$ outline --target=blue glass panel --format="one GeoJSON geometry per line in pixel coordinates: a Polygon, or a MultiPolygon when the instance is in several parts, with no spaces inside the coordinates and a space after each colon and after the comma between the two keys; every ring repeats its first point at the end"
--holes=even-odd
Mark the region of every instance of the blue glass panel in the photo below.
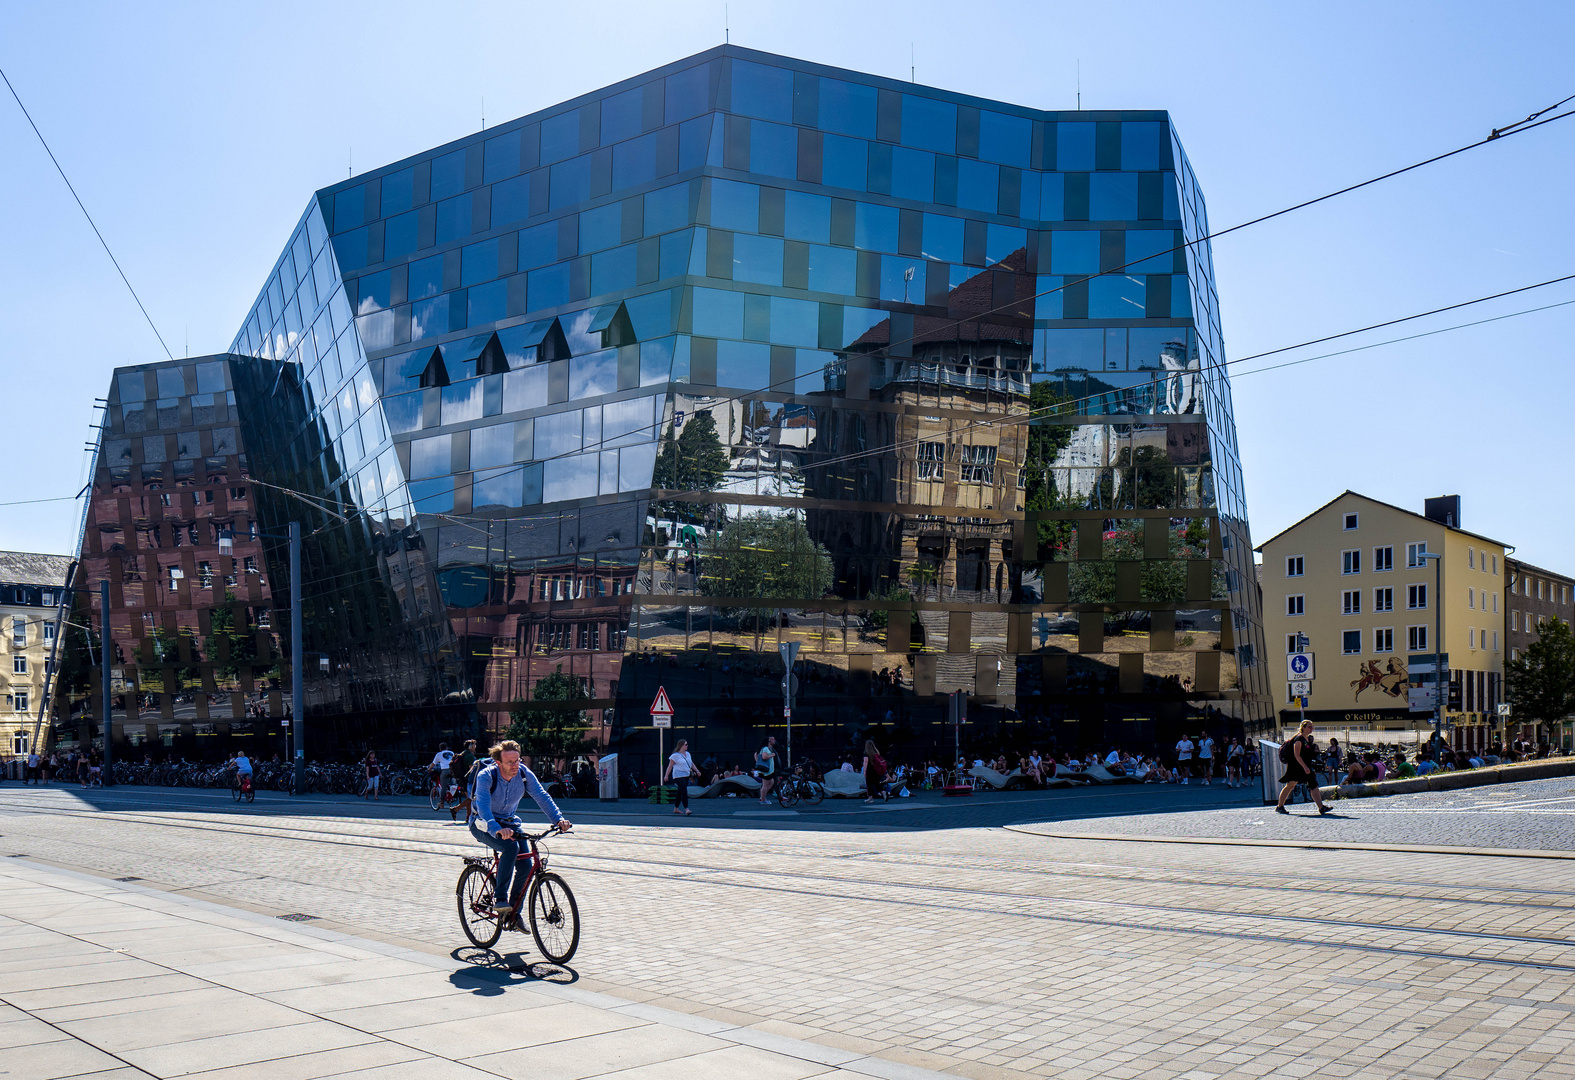
{"type": "Polygon", "coordinates": [[[956,153],[956,107],[953,103],[915,95],[905,94],[902,101],[902,144],[947,154],[956,153]]]}
{"type": "MultiPolygon", "coordinates": [[[[792,393],[805,394],[826,390],[826,370],[837,358],[831,353],[800,348],[795,354],[795,377],[792,393]]],[[[809,424],[809,417],[806,407],[788,405],[784,417],[784,426],[801,426],[809,424]]]]}
{"type": "Polygon", "coordinates": [[[710,223],[715,227],[753,233],[758,231],[759,190],[755,185],[714,178],[712,182],[710,223]]]}
{"type": "Polygon", "coordinates": [[[524,220],[529,216],[530,186],[534,174],[525,174],[494,184],[492,191],[491,224],[496,227],[524,220]]]}
{"type": "Polygon", "coordinates": [[[402,213],[413,208],[413,166],[384,176],[381,187],[381,212],[386,217],[402,213]]]}
{"type": "Polygon", "coordinates": [[[479,471],[474,474],[472,489],[472,506],[476,509],[487,507],[518,507],[523,505],[523,480],[522,469],[512,467],[479,471]]]}
{"type": "Polygon", "coordinates": [[[468,379],[441,388],[440,423],[446,425],[478,419],[483,415],[483,383],[477,379],[468,379]]]}
{"type": "Polygon", "coordinates": [[[514,464],[515,426],[513,422],[472,429],[470,433],[470,465],[472,469],[493,468],[514,464]]]}
{"type": "Polygon", "coordinates": [[[540,160],[543,165],[562,161],[580,154],[580,116],[577,108],[542,121],[540,132],[540,160]]]}
{"type": "Polygon", "coordinates": [[[385,220],[384,256],[385,260],[394,260],[413,253],[417,248],[418,226],[418,214],[412,211],[385,220]]]}
{"type": "Polygon", "coordinates": [[[999,167],[993,164],[965,158],[958,161],[958,207],[989,213],[997,212],[999,193],[999,167]]]}
{"type": "Polygon", "coordinates": [[[573,410],[537,417],[534,423],[534,454],[539,459],[561,456],[578,452],[582,447],[582,409],[573,410]]]}
{"type": "Polygon", "coordinates": [[[591,156],[587,155],[554,164],[550,170],[549,204],[552,210],[586,201],[590,196],[591,156]]]}
{"type": "Polygon", "coordinates": [[[365,194],[364,186],[358,186],[336,194],[334,202],[334,223],[336,232],[344,232],[362,225],[364,220],[365,194]]]}
{"type": "Polygon", "coordinates": [[[1163,206],[1162,216],[1166,220],[1179,220],[1181,216],[1179,202],[1179,195],[1175,173],[1166,173],[1162,178],[1163,206]]]}
{"type": "Polygon", "coordinates": [[[654,340],[640,342],[640,358],[641,386],[648,386],[666,382],[670,378],[673,355],[673,339],[668,337],[654,340]]]}
{"type": "Polygon", "coordinates": [[[937,214],[925,213],[923,217],[922,252],[926,258],[951,263],[959,263],[963,260],[964,224],[963,219],[937,214]]]}
{"type": "Polygon", "coordinates": [[[417,302],[412,305],[412,329],[411,340],[416,341],[447,333],[449,324],[449,304],[451,295],[447,293],[417,302]]]}
{"type": "Polygon", "coordinates": [[[613,189],[623,189],[647,183],[656,178],[656,158],[658,134],[654,132],[616,145],[613,149],[613,189]]]}
{"type": "Polygon", "coordinates": [[[498,273],[498,239],[494,238],[463,248],[461,252],[461,285],[466,287],[496,278],[498,273]]]}
{"type": "Polygon", "coordinates": [[[437,204],[436,213],[436,243],[441,244],[470,235],[471,231],[472,198],[468,195],[462,195],[437,204]]]}
{"type": "Polygon", "coordinates": [[[692,240],[691,245],[690,261],[686,273],[703,277],[707,272],[708,229],[696,229],[691,231],[692,240]]]}
{"type": "Polygon", "coordinates": [[[1089,175],[1090,193],[1089,220],[1135,220],[1138,216],[1138,177],[1136,173],[1097,172],[1089,175]]]}
{"type": "Polygon", "coordinates": [[[1140,278],[1123,274],[1119,275],[1102,275],[1089,281],[1088,314],[1090,318],[1143,318],[1145,313],[1144,292],[1144,281],[1140,278]]]}
{"type": "Polygon", "coordinates": [[[751,124],[750,155],[750,172],[792,179],[797,177],[797,133],[795,128],[758,120],[751,124]]]}
{"type": "Polygon", "coordinates": [[[467,325],[472,327],[500,321],[506,316],[507,279],[498,279],[470,289],[468,301],[469,308],[467,325]]]}
{"type": "Polygon", "coordinates": [[[704,288],[696,288],[694,292],[693,333],[699,336],[726,338],[742,338],[743,332],[744,294],[704,288]]]}
{"type": "Polygon", "coordinates": [[[1127,272],[1135,274],[1165,274],[1172,272],[1174,255],[1171,250],[1175,245],[1175,233],[1171,230],[1127,230],[1125,258],[1127,272]]]}
{"type": "Polygon", "coordinates": [[[620,451],[618,486],[619,491],[632,491],[650,487],[658,446],[654,443],[626,447],[620,451]]]}
{"type": "Polygon", "coordinates": [[[788,190],[785,195],[785,234],[786,238],[818,243],[828,243],[830,238],[830,223],[831,201],[829,197],[788,190]]]}
{"type": "Polygon", "coordinates": [[[723,340],[717,342],[717,386],[751,390],[765,388],[769,381],[770,359],[770,346],[764,343],[723,340]]]}
{"type": "Polygon", "coordinates": [[[880,296],[882,300],[910,303],[922,303],[925,296],[925,262],[916,258],[887,255],[881,259],[881,283],[880,296]]]}
{"type": "Polygon", "coordinates": [[[669,76],[665,79],[665,124],[672,124],[695,117],[707,110],[709,91],[709,65],[704,64],[669,76]]]}
{"type": "Polygon", "coordinates": [[[934,194],[935,160],[933,154],[898,146],[893,148],[891,194],[895,197],[924,202],[933,202],[934,194]]]}
{"type": "Polygon", "coordinates": [[[529,307],[532,311],[564,305],[569,302],[570,294],[569,268],[566,263],[530,271],[527,281],[527,294],[529,307]]]}
{"type": "Polygon", "coordinates": [[[686,171],[704,164],[707,160],[710,135],[712,126],[707,118],[702,117],[682,123],[679,130],[679,171],[686,171]]]}
{"type": "Polygon", "coordinates": [[[639,135],[642,125],[642,108],[644,87],[636,87],[629,90],[603,99],[601,103],[600,124],[600,142],[603,147],[639,135]]]}
{"type": "Polygon", "coordinates": [[[734,60],[732,70],[732,112],[785,124],[792,123],[793,72],[787,69],[762,65],[742,60],[734,60]]]}
{"type": "Polygon", "coordinates": [[[877,91],[875,87],[822,77],[819,88],[819,126],[822,130],[872,140],[876,135],[877,91]]]}
{"type": "Polygon", "coordinates": [[[1026,248],[1027,238],[1026,230],[1019,228],[991,223],[987,226],[986,239],[986,261],[987,265],[1001,261],[1014,252],[1026,248]]]}
{"type": "Polygon", "coordinates": [[[533,365],[520,369],[513,370],[503,375],[503,411],[514,412],[537,407],[547,400],[547,365],[533,365]]]}
{"type": "Polygon", "coordinates": [[[622,204],[614,203],[583,212],[579,216],[579,252],[585,254],[617,246],[620,241],[622,214],[622,204]]]}
{"type": "Polygon", "coordinates": [[[848,345],[855,341],[866,332],[889,317],[887,312],[879,309],[848,306],[844,308],[843,344],[848,345]]]}
{"type": "Polygon", "coordinates": [[[433,159],[431,165],[430,198],[436,201],[456,195],[464,190],[465,153],[462,149],[433,159]]]}
{"type": "Polygon", "coordinates": [[[436,255],[410,263],[408,281],[407,298],[413,301],[435,296],[442,290],[442,275],[443,255],[436,255]]]}
{"type": "Polygon", "coordinates": [[[435,479],[413,482],[408,485],[415,510],[419,513],[448,513],[454,510],[454,479],[451,475],[435,479]]]}
{"type": "Polygon", "coordinates": [[[1101,328],[1087,329],[1054,329],[1043,331],[1044,347],[1042,365],[1036,364],[1036,369],[1046,371],[1070,370],[1098,371],[1103,369],[1104,332],[1101,328]]]}
{"type": "Polygon", "coordinates": [[[862,140],[846,138],[834,135],[826,135],[823,140],[822,163],[822,183],[828,186],[858,191],[867,191],[868,163],[868,145],[862,140]]]}
{"type": "Polygon", "coordinates": [[[603,351],[575,357],[570,360],[569,390],[571,399],[575,399],[612,393],[617,390],[617,349],[609,349],[603,351]]]}
{"type": "Polygon", "coordinates": [[[734,235],[733,280],[768,285],[781,286],[783,282],[783,263],[784,241],[778,238],[739,233],[734,235]]]}
{"type": "Polygon", "coordinates": [[[484,146],[484,160],[483,179],[485,183],[491,183],[514,176],[520,172],[520,134],[516,131],[485,141],[484,146]]]}
{"type": "Polygon", "coordinates": [[[1028,168],[1031,146],[1031,122],[1025,118],[984,110],[980,112],[979,157],[991,161],[1020,168],[1028,168]]]}
{"type": "Polygon", "coordinates": [[[1051,234],[1050,271],[1059,275],[1097,273],[1099,269],[1099,248],[1100,240],[1098,231],[1058,231],[1051,234]]]}
{"type": "Polygon", "coordinates": [[[590,453],[544,460],[543,465],[543,485],[542,498],[545,503],[589,497],[598,491],[599,475],[599,454],[590,453]]]}
{"type": "Polygon", "coordinates": [[[410,444],[410,479],[422,479],[449,474],[451,470],[452,435],[445,434],[412,440],[410,444]]]}
{"type": "Polygon", "coordinates": [[[1051,221],[1064,220],[1064,207],[1065,175],[1059,172],[1044,173],[1042,178],[1040,220],[1051,221]]]}
{"type": "Polygon", "coordinates": [[[1135,171],[1154,171],[1160,168],[1160,149],[1166,134],[1167,125],[1157,122],[1123,122],[1121,135],[1122,152],[1121,169],[1135,171]]]}
{"type": "Polygon", "coordinates": [[[592,258],[592,294],[599,295],[633,288],[637,282],[637,247],[630,245],[597,253],[592,258]]]}
{"type": "Polygon", "coordinates": [[[390,306],[390,295],[392,279],[392,270],[386,270],[379,273],[365,276],[359,280],[359,298],[357,308],[357,315],[364,315],[390,306]]]}
{"type": "Polygon", "coordinates": [[[396,313],[391,310],[376,311],[369,308],[369,314],[362,315],[357,320],[357,332],[365,347],[369,349],[379,349],[388,348],[400,343],[399,328],[396,324],[396,313]]]}
{"type": "Polygon", "coordinates": [[[809,288],[814,291],[852,295],[856,290],[856,254],[852,249],[815,245],[809,248],[809,288]]]}
{"type": "MultiPolygon", "coordinates": [[[[819,305],[813,302],[773,296],[770,300],[770,342],[777,344],[813,348],[818,344],[818,327],[819,305]]],[[[775,389],[788,390],[787,386],[775,389]]]]}
{"type": "Polygon", "coordinates": [[[855,246],[862,249],[892,252],[897,249],[899,221],[899,210],[894,207],[864,203],[859,203],[856,210],[855,227],[855,246]]]}
{"type": "Polygon", "coordinates": [[[408,433],[420,429],[422,414],[422,393],[416,392],[389,396],[383,399],[383,410],[387,424],[392,432],[396,434],[408,433]]]}
{"type": "Polygon", "coordinates": [[[1193,309],[1191,301],[1191,289],[1188,279],[1182,275],[1174,275],[1171,279],[1171,318],[1193,318],[1193,309]]]}
{"type": "Polygon", "coordinates": [[[644,232],[646,236],[654,236],[677,229],[689,224],[689,205],[690,185],[686,183],[653,191],[644,195],[644,232]]]}
{"type": "Polygon", "coordinates": [[[342,272],[350,272],[366,265],[368,260],[368,229],[364,227],[348,232],[333,236],[333,246],[335,257],[342,272]]]}
{"type": "Polygon", "coordinates": [[[690,247],[695,231],[687,229],[666,234],[660,239],[659,277],[663,279],[687,274],[690,257],[690,247]]]}
{"type": "Polygon", "coordinates": [[[629,298],[626,302],[626,309],[629,316],[637,339],[642,341],[667,335],[672,332],[672,290],[665,290],[629,298]]]}
{"type": "Polygon", "coordinates": [[[520,270],[529,270],[556,262],[558,257],[559,224],[554,220],[531,228],[520,231],[518,243],[518,265],[520,270]]]}
{"type": "Polygon", "coordinates": [[[1092,171],[1094,167],[1095,124],[1083,122],[1061,122],[1056,125],[1056,168],[1062,172],[1092,171]]]}
{"type": "Polygon", "coordinates": [[[1063,318],[1063,300],[1064,294],[1061,289],[1063,282],[1062,277],[1051,275],[1042,275],[1036,278],[1035,318],[1045,320],[1063,318]]]}
{"type": "Polygon", "coordinates": [[[602,447],[608,448],[648,442],[654,439],[654,405],[658,399],[650,396],[608,403],[602,407],[603,418],[602,447]]]}

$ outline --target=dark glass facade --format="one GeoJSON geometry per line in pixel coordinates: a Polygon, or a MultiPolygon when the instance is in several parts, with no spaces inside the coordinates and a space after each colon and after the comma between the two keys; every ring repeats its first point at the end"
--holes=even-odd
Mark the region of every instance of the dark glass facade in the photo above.
{"type": "MultiPolygon", "coordinates": [[[[373,730],[502,729],[544,676],[561,671],[582,681],[593,736],[635,755],[655,750],[647,706],[663,684],[702,754],[737,760],[782,720],[780,641],[801,644],[795,744],[835,752],[870,729],[901,746],[951,745],[940,694],[968,691],[972,735],[984,745],[1165,742],[1204,716],[1217,731],[1269,717],[1261,625],[1201,193],[1165,112],[1043,112],[725,46],[317,192],[231,347],[231,372],[264,529],[304,522],[308,710],[351,742],[373,730]]],[[[265,541],[266,566],[279,579],[283,546],[265,541]]]]}

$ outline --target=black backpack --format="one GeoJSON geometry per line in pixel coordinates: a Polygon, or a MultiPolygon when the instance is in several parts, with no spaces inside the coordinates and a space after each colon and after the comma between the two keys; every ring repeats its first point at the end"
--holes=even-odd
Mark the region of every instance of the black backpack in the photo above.
{"type": "Polygon", "coordinates": [[[1297,739],[1291,739],[1281,744],[1278,752],[1279,760],[1284,764],[1291,764],[1295,762],[1294,749],[1294,745],[1297,739]]]}

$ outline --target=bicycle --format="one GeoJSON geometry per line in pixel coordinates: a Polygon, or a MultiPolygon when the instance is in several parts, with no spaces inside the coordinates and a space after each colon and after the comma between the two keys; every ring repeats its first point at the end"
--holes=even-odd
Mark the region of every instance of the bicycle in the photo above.
{"type": "Polygon", "coordinates": [[[571,890],[559,875],[546,871],[547,857],[537,843],[556,830],[550,828],[539,834],[520,834],[529,844],[529,850],[519,853],[510,903],[514,910],[502,919],[492,912],[499,854],[462,856],[465,865],[456,884],[456,900],[459,919],[467,938],[479,948],[491,949],[506,929],[524,933],[520,920],[521,898],[528,896],[527,912],[531,935],[544,958],[555,964],[566,964],[573,956],[579,943],[579,913],[571,890]]]}
{"type": "Polygon", "coordinates": [[[255,800],[255,787],[252,774],[240,773],[232,778],[230,786],[233,801],[239,802],[243,800],[249,803],[255,800]]]}
{"type": "Polygon", "coordinates": [[[430,808],[435,811],[449,810],[463,804],[465,800],[462,792],[460,779],[456,778],[450,781],[446,789],[440,780],[434,778],[430,783],[428,791],[430,808]]]}
{"type": "Polygon", "coordinates": [[[784,808],[789,808],[802,801],[809,805],[818,805],[824,798],[824,787],[819,783],[796,773],[780,781],[776,790],[777,802],[784,808]]]}

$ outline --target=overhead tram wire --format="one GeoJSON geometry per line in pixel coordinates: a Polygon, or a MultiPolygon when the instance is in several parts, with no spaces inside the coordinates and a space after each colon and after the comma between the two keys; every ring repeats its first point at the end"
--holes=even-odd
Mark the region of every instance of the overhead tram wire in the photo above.
{"type": "Polygon", "coordinates": [[[0,79],[4,80],[22,112],[90,225],[147,322],[170,360],[174,360],[173,354],[158,330],[147,310],[65,172],[4,71],[0,68],[0,79]]]}

